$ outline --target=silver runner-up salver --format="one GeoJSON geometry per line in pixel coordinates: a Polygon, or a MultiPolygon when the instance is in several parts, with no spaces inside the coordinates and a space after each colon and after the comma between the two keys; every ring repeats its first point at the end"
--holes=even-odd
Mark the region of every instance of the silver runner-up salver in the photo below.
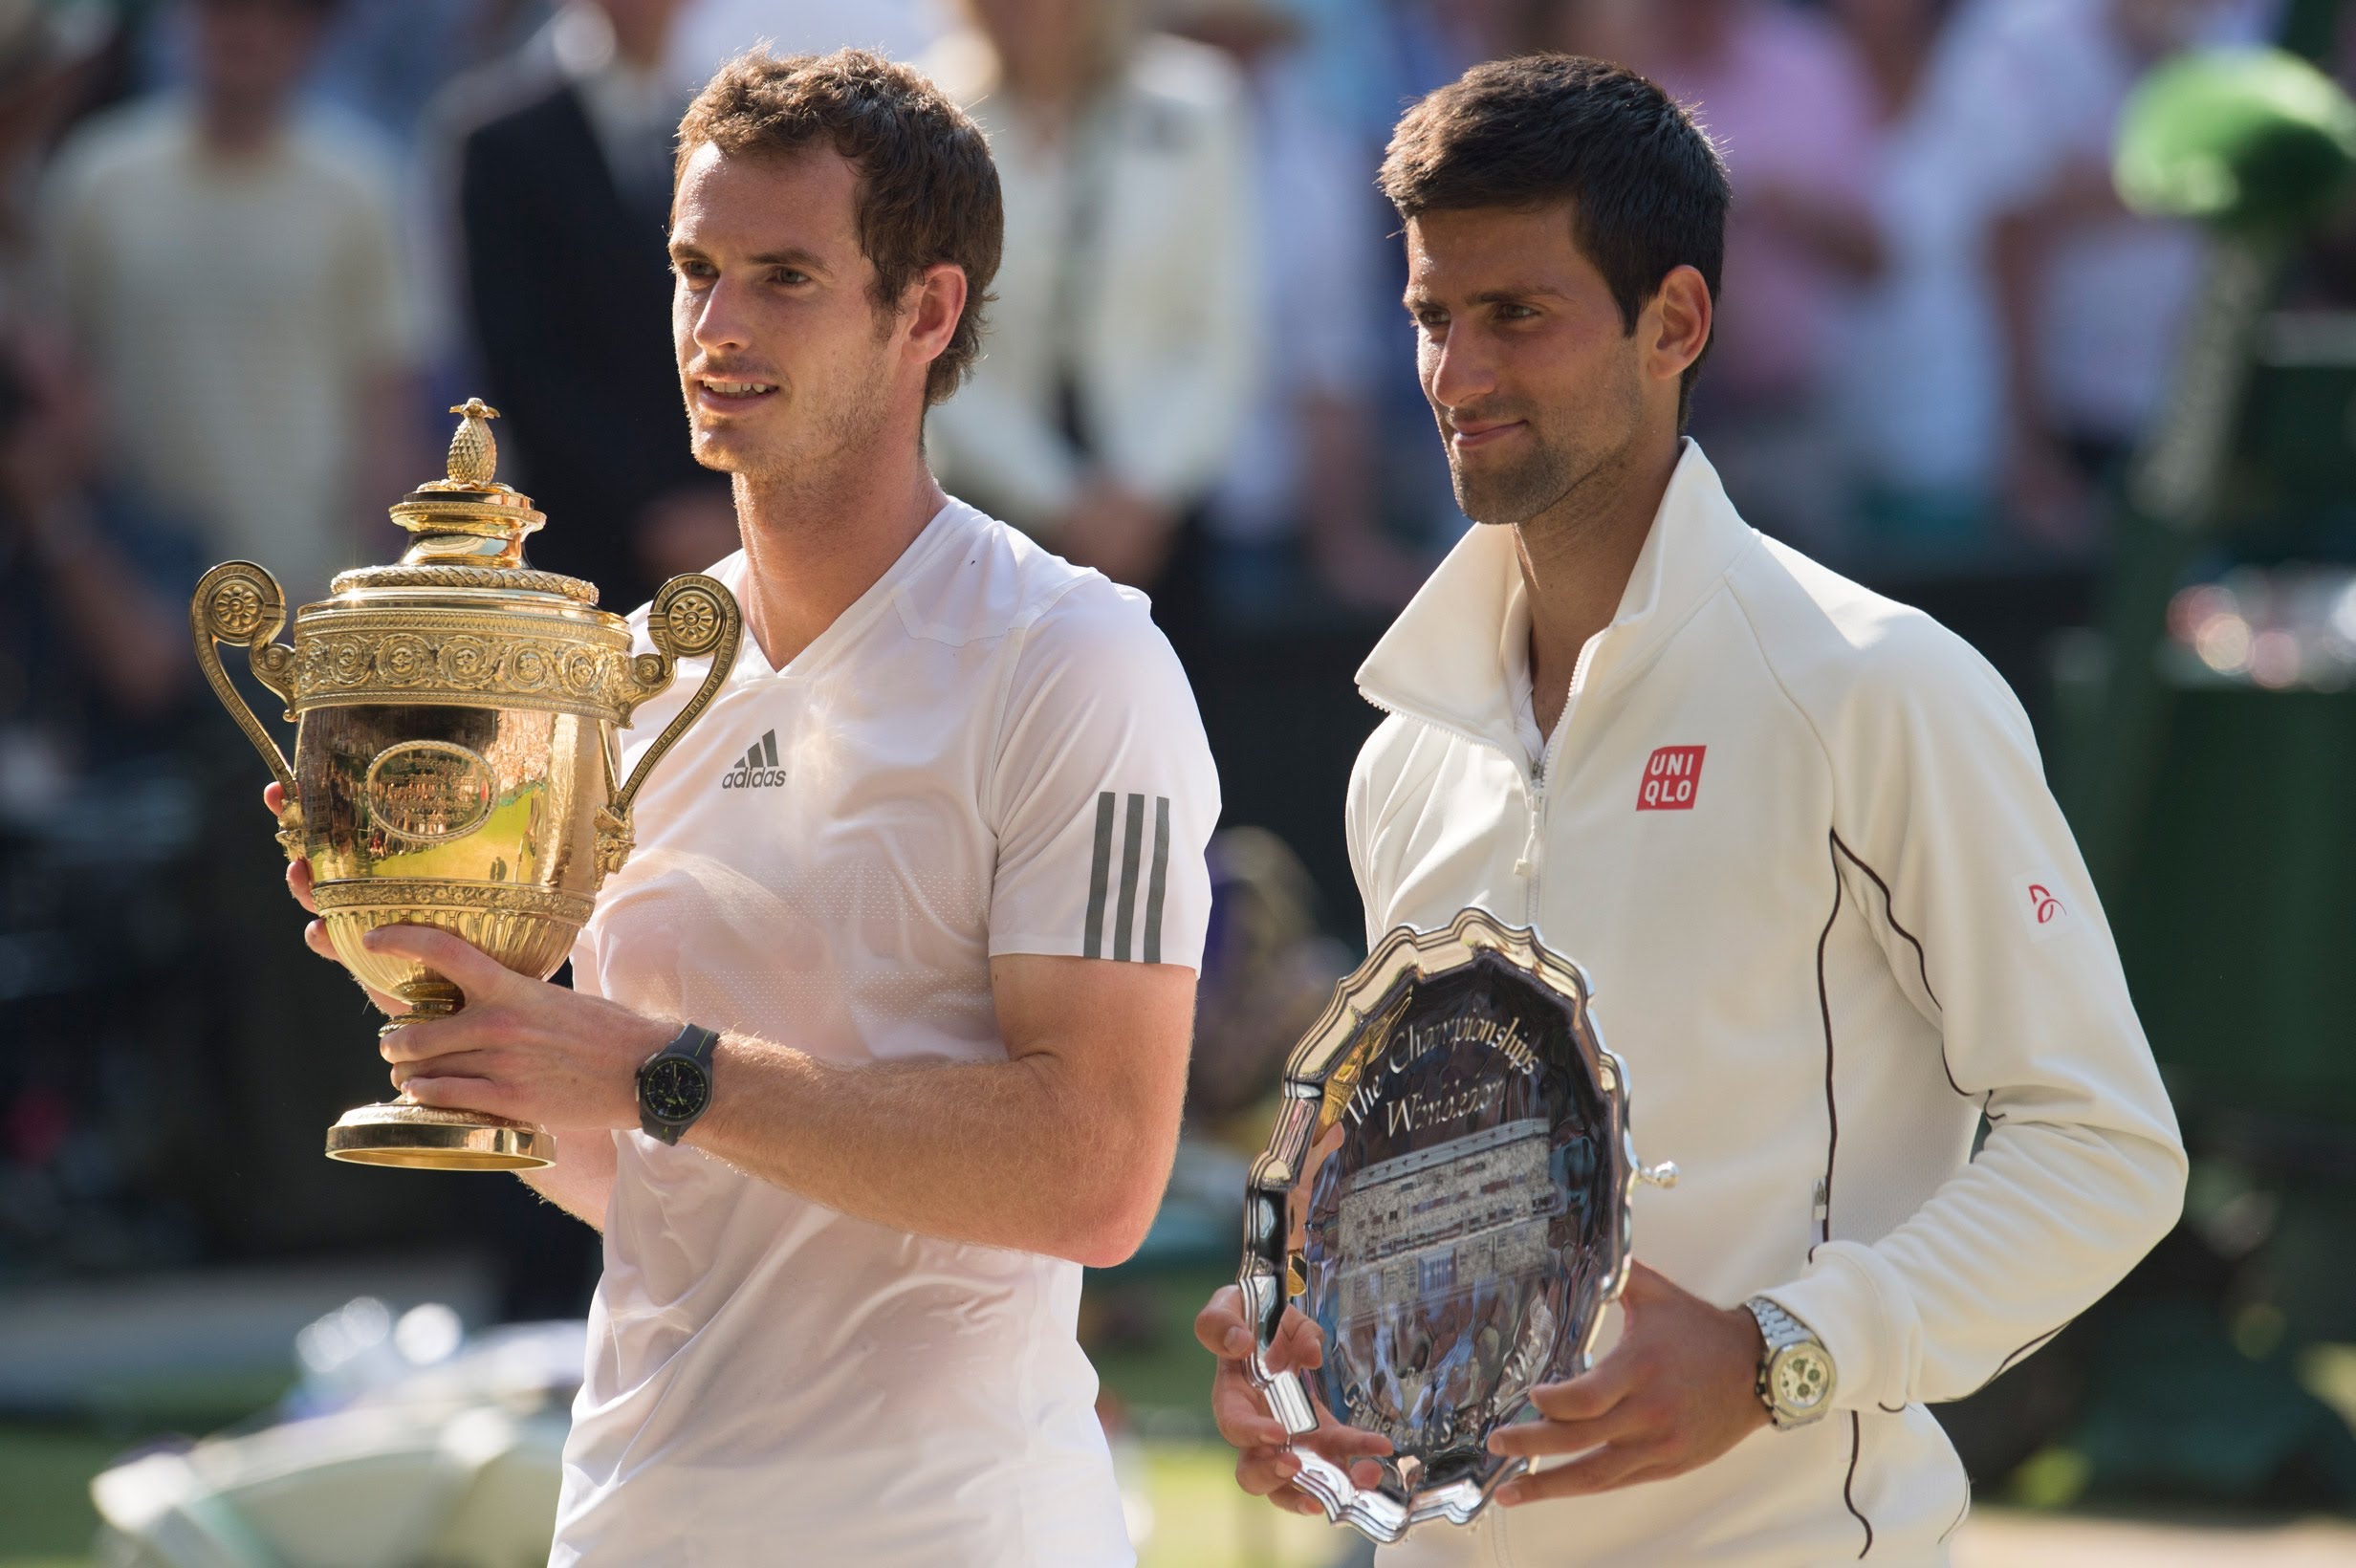
{"type": "Polygon", "coordinates": [[[1625,1284],[1633,1184],[1673,1185],[1675,1166],[1641,1166],[1629,1140],[1627,1072],[1595,1032],[1585,971],[1482,909],[1467,908],[1443,931],[1394,930],[1348,978],[1287,1063],[1282,1114],[1250,1174],[1240,1285],[1258,1340],[1250,1374],[1294,1439],[1300,1486],[1336,1520],[1384,1543],[1434,1517],[1464,1525],[1528,1462],[1489,1453],[1488,1434],[1531,1413],[1530,1389],[1586,1370],[1604,1309],[1625,1284]],[[1311,1318],[1322,1343],[1320,1366],[1270,1372],[1266,1359],[1289,1303],[1311,1318]],[[1363,1461],[1339,1463],[1318,1452],[1312,1434],[1339,1426],[1377,1435],[1390,1446],[1373,1485],[1363,1461]]]}

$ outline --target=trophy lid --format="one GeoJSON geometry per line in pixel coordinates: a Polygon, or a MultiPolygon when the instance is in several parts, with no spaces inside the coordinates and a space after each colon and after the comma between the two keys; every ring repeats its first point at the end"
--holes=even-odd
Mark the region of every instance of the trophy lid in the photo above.
{"type": "Polygon", "coordinates": [[[597,587],[579,578],[531,569],[524,563],[523,539],[547,521],[527,496],[494,478],[497,446],[488,422],[500,415],[477,396],[448,410],[464,417],[448,446],[445,477],[423,484],[388,510],[393,520],[413,535],[398,564],[360,568],[337,575],[331,588],[338,596],[368,588],[493,588],[556,594],[590,605],[598,602],[597,587]]]}

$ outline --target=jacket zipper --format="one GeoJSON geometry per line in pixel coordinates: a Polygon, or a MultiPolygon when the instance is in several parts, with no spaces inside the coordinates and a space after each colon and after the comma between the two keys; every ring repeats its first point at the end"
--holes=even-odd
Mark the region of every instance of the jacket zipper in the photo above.
{"type": "Polygon", "coordinates": [[[1547,795],[1547,780],[1553,776],[1594,656],[1608,626],[1589,637],[1578,655],[1562,708],[1538,758],[1526,775],[1530,818],[1528,835],[1514,872],[1525,882],[1525,924],[1534,931],[1537,927],[1539,896],[1538,878],[1542,858],[1544,811],[1547,795]]]}
{"type": "MultiPolygon", "coordinates": [[[[1541,848],[1546,778],[1552,773],[1577,701],[1606,626],[1587,640],[1577,659],[1561,712],[1539,758],[1530,767],[1517,770],[1525,785],[1529,823],[1524,844],[1512,872],[1525,881],[1525,923],[1535,930],[1538,905],[1538,876],[1541,848]]],[[[1361,688],[1361,696],[1384,713],[1409,717],[1474,746],[1504,751],[1496,741],[1419,709],[1405,708],[1361,688]]]]}

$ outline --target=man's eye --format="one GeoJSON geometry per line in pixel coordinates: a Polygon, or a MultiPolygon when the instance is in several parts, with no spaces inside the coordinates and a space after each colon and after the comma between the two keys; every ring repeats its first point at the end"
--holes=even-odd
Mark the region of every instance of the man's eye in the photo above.
{"type": "Polygon", "coordinates": [[[681,259],[673,262],[673,271],[678,275],[688,280],[704,280],[711,275],[712,270],[708,262],[691,259],[681,259]]]}
{"type": "Polygon", "coordinates": [[[796,286],[810,281],[808,274],[794,269],[781,268],[773,272],[773,281],[788,286],[796,286]]]}
{"type": "Polygon", "coordinates": [[[1534,318],[1538,313],[1533,308],[1526,305],[1512,303],[1504,303],[1496,307],[1496,315],[1500,320],[1520,320],[1534,318]]]}

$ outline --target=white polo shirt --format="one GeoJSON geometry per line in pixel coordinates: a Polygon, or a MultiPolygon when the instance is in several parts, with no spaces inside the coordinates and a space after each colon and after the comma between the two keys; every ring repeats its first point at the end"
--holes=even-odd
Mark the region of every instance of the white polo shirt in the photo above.
{"type": "MultiPolygon", "coordinates": [[[[1203,851],[1219,809],[1216,778],[1189,685],[1138,594],[1066,563],[961,502],[950,501],[877,583],[782,671],[746,636],[731,682],[652,775],[636,805],[636,852],[606,886],[574,954],[576,985],[642,1011],[780,1041],[834,1062],[1004,1060],[988,970],[993,954],[1035,953],[1199,967],[1211,898],[1203,851]]],[[[698,1152],[618,1132],[618,1169],[558,1511],[554,1564],[1118,1564],[1131,1561],[1106,1448],[1092,1408],[1098,1383],[1074,1337],[1081,1270],[1061,1259],[916,1236],[836,1212],[698,1152]]],[[[624,770],[693,692],[709,666],[688,661],[665,697],[640,709],[621,757],[624,770]]],[[[741,594],[746,565],[737,555],[712,570],[741,594]]]]}
{"type": "Polygon", "coordinates": [[[1359,671],[1361,690],[1391,713],[1364,746],[1351,782],[1348,837],[1371,941],[1394,926],[1438,927],[1471,904],[1523,925],[1590,969],[1599,1030],[1627,1066],[1637,1152],[1682,1167],[1678,1187],[1633,1195],[1633,1255],[1722,1308],[1764,1293],[1818,1332],[1839,1368],[1832,1414],[1794,1432],[1759,1431],[1698,1470],[1599,1495],[1485,1513],[1472,1529],[1427,1525],[1377,1557],[1385,1568],[1628,1568],[1940,1562],[1970,1497],[1962,1467],[1926,1405],[1967,1395],[2041,1343],[2117,1281],[2176,1218],[2186,1168],[2173,1116],[2130,1001],[2104,916],[2012,693],[1973,650],[1924,615],[1871,594],[1744,526],[1698,447],[1688,442],[1612,622],[1582,650],[1563,712],[1541,743],[1526,721],[1528,606],[1510,529],[1477,527],[1459,543],[1359,671]]]}

